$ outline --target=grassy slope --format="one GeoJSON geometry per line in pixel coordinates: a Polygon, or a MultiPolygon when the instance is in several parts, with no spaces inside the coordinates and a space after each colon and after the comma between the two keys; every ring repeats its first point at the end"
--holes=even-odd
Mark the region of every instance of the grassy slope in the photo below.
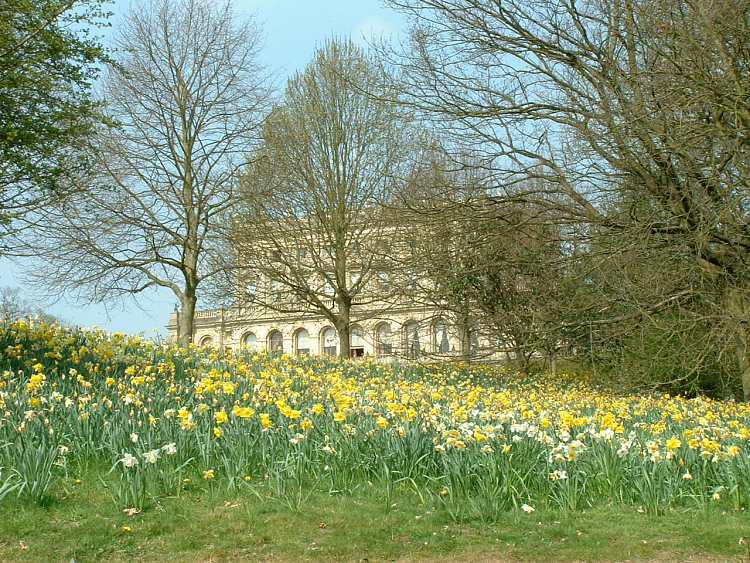
{"type": "Polygon", "coordinates": [[[67,487],[72,498],[55,500],[49,507],[3,505],[4,518],[0,519],[0,561],[45,561],[146,560],[150,561],[323,560],[488,561],[505,560],[647,560],[651,559],[736,560],[747,558],[748,552],[738,541],[741,536],[750,536],[750,515],[743,513],[724,513],[717,509],[652,516],[640,513],[634,508],[604,508],[574,513],[509,513],[496,522],[452,522],[445,513],[403,492],[395,496],[395,506],[388,511],[381,495],[376,492],[337,496],[315,493],[296,510],[264,494],[245,494],[231,498],[204,490],[188,492],[182,497],[164,499],[141,514],[130,517],[118,511],[110,499],[103,495],[100,482],[67,487]],[[132,527],[132,532],[123,531],[123,525],[132,527]]]}

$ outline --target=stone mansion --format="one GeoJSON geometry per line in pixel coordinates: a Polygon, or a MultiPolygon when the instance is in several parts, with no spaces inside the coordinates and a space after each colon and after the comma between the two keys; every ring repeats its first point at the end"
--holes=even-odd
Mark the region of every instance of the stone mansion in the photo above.
{"type": "MultiPolygon", "coordinates": [[[[465,357],[471,351],[484,350],[483,358],[497,353],[485,353],[491,345],[480,336],[463,336],[459,330],[443,317],[437,308],[403,302],[380,311],[358,309],[356,302],[353,307],[350,348],[350,357],[370,356],[385,360],[400,359],[443,359],[465,357]]],[[[238,307],[223,309],[204,310],[196,312],[194,341],[196,345],[238,350],[244,347],[254,350],[297,355],[338,355],[339,338],[335,329],[321,314],[282,314],[272,311],[238,307]]],[[[168,327],[171,338],[176,336],[177,313],[172,313],[168,327]]]]}
{"type": "MultiPolygon", "coordinates": [[[[290,243],[284,238],[280,246],[271,246],[269,237],[252,239],[251,251],[244,254],[261,257],[248,267],[244,259],[239,260],[247,270],[231,285],[238,294],[233,307],[196,311],[193,340],[196,345],[238,350],[244,348],[253,350],[296,355],[347,355],[351,357],[372,357],[386,361],[397,359],[427,360],[480,358],[484,360],[505,358],[505,350],[469,321],[457,322],[457,317],[469,317],[449,313],[431,299],[430,282],[412,270],[407,251],[412,239],[388,225],[378,232],[370,226],[362,230],[372,242],[366,247],[357,242],[345,250],[349,253],[346,269],[336,280],[345,279],[350,287],[355,287],[350,312],[350,348],[346,354],[341,354],[338,334],[329,314],[324,316],[323,311],[339,311],[330,274],[321,274],[333,270],[333,253],[318,234],[311,235],[305,244],[299,238],[290,243]],[[287,271],[304,272],[296,276],[301,289],[283,289],[278,280],[287,271]],[[298,292],[313,294],[317,308],[305,305],[298,292]],[[393,262],[392,255],[403,258],[393,262]]],[[[174,311],[167,326],[171,339],[176,338],[179,312],[174,311]]],[[[236,247],[239,257],[243,254],[239,242],[236,247]]]]}

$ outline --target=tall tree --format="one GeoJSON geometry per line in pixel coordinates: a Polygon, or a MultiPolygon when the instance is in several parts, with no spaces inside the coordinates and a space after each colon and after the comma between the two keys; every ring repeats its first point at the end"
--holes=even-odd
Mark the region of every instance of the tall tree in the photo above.
{"type": "Polygon", "coordinates": [[[410,183],[408,222],[414,243],[403,265],[418,273],[418,290],[412,294],[426,305],[439,311],[442,317],[451,316],[462,341],[462,350],[466,358],[479,358],[486,353],[494,354],[499,348],[504,350],[522,374],[529,373],[531,359],[535,354],[544,353],[552,360],[562,340],[558,306],[564,284],[563,259],[560,236],[546,209],[494,197],[495,186],[471,157],[450,158],[444,152],[436,157],[432,153],[428,166],[417,173],[410,183]],[[480,336],[491,345],[486,350],[479,347],[480,336]]]}
{"type": "Polygon", "coordinates": [[[102,119],[97,102],[92,98],[92,86],[99,73],[99,65],[109,59],[106,51],[91,31],[97,27],[105,25],[107,16],[101,0],[3,0],[0,4],[0,250],[11,253],[18,249],[8,235],[29,227],[30,212],[75,187],[70,180],[92,164],[84,145],[102,119]]]}
{"type": "Polygon", "coordinates": [[[381,312],[392,290],[390,261],[395,231],[389,213],[380,205],[392,199],[407,160],[407,130],[394,105],[367,94],[384,92],[384,75],[378,64],[350,41],[331,40],[316,52],[311,63],[288,82],[282,104],[274,109],[263,130],[263,144],[252,157],[253,163],[243,179],[242,204],[244,211],[234,233],[238,264],[232,281],[244,289],[239,298],[262,308],[281,312],[320,313],[336,327],[340,341],[339,354],[349,355],[352,312],[355,304],[360,317],[377,302],[381,312]],[[377,286],[377,296],[367,290],[377,286]]]}
{"type": "MultiPolygon", "coordinates": [[[[503,0],[391,0],[387,3],[409,14],[412,25],[409,43],[398,60],[405,89],[404,102],[428,114],[484,151],[486,166],[493,169],[510,197],[542,203],[579,232],[607,231],[625,246],[636,242],[626,234],[639,226],[641,249],[669,248],[685,257],[710,284],[686,283],[654,298],[650,304],[631,299],[629,314],[641,318],[662,305],[713,288],[702,302],[714,302],[714,317],[734,344],[735,376],[742,381],[745,399],[750,401],[750,336],[747,329],[750,306],[750,221],[748,199],[750,184],[750,107],[747,102],[750,91],[750,5],[744,0],[599,0],[588,2],[503,0]],[[607,206],[618,201],[637,202],[640,213],[606,214],[607,206]],[[544,191],[523,189],[530,177],[544,180],[544,191]]],[[[612,301],[598,308],[606,315],[612,301]]]]}
{"type": "Polygon", "coordinates": [[[266,80],[258,63],[259,31],[252,21],[239,21],[229,2],[216,3],[205,0],[152,0],[134,9],[125,19],[116,42],[118,61],[109,68],[103,88],[108,117],[119,124],[117,128],[100,132],[91,148],[97,159],[98,173],[86,179],[87,189],[41,215],[44,227],[31,243],[48,263],[39,282],[73,292],[87,300],[99,301],[118,296],[135,295],[154,286],[170,289],[180,303],[178,337],[181,344],[191,343],[198,288],[216,273],[214,251],[220,251],[218,230],[233,206],[236,177],[255,140],[268,95],[266,80]]]}

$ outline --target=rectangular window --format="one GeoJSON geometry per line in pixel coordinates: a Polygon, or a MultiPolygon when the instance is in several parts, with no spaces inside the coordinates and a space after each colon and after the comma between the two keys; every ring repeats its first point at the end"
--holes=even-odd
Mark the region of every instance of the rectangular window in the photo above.
{"type": "Polygon", "coordinates": [[[415,275],[411,275],[408,280],[408,290],[413,293],[417,293],[419,290],[419,281],[415,275]]]}
{"type": "Polygon", "coordinates": [[[251,302],[257,296],[258,284],[258,279],[253,277],[248,280],[245,287],[246,296],[248,297],[251,302]]]}
{"type": "Polygon", "coordinates": [[[274,302],[278,302],[282,301],[283,295],[283,286],[280,281],[275,280],[271,280],[271,289],[272,299],[274,302]]]}

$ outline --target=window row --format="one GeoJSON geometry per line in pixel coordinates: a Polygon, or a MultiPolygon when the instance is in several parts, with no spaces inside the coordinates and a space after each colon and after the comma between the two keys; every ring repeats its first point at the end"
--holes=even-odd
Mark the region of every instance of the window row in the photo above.
{"type": "MultiPolygon", "coordinates": [[[[428,325],[413,320],[400,325],[389,322],[379,322],[371,333],[366,332],[362,327],[356,324],[352,326],[350,336],[350,356],[358,357],[370,354],[382,357],[398,354],[414,360],[428,353],[447,354],[457,352],[461,347],[461,341],[450,328],[448,323],[440,320],[428,325]]],[[[316,337],[307,328],[298,328],[292,335],[291,339],[285,339],[281,331],[274,329],[262,340],[252,331],[245,332],[241,339],[241,346],[257,350],[266,350],[271,353],[292,353],[298,355],[322,354],[338,355],[340,342],[337,331],[331,326],[322,329],[316,337]]],[[[472,349],[478,349],[479,343],[477,333],[472,333],[468,342],[472,349]]],[[[200,340],[200,345],[213,345],[213,339],[208,336],[200,340]]]]}
{"type": "MultiPolygon", "coordinates": [[[[272,279],[268,281],[266,288],[271,295],[273,301],[281,301],[292,297],[289,288],[281,282],[277,280],[272,279]]],[[[334,273],[329,273],[326,278],[322,277],[318,280],[321,285],[315,289],[315,283],[311,283],[315,291],[330,297],[334,297],[335,293],[334,285],[329,280],[334,278],[334,273]]],[[[245,283],[245,295],[252,300],[258,297],[261,289],[260,278],[256,277],[249,277],[245,283]]],[[[381,290],[387,290],[391,288],[391,273],[383,271],[377,271],[373,278],[376,283],[376,287],[381,290]]],[[[349,277],[348,288],[353,288],[360,280],[362,273],[357,271],[349,273],[349,277]]]]}

